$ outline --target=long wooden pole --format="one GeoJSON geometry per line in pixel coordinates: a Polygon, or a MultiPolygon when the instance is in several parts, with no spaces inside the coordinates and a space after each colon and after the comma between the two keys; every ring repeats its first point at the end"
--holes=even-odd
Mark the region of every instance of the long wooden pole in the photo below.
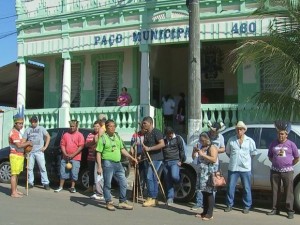
{"type": "Polygon", "coordinates": [[[29,193],[28,188],[29,190],[29,181],[28,178],[29,180],[28,174],[29,176],[28,168],[29,170],[28,166],[29,168],[29,155],[30,154],[26,153],[26,178],[27,176],[26,181],[26,195],[27,197],[29,193]]]}

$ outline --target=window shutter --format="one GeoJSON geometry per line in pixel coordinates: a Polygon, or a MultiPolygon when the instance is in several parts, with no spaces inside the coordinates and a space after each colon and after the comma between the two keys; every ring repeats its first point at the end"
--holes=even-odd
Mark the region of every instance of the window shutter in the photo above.
{"type": "Polygon", "coordinates": [[[72,63],[71,70],[71,107],[80,107],[80,101],[81,83],[81,64],[79,63],[72,63]]]}
{"type": "Polygon", "coordinates": [[[117,101],[119,86],[118,78],[119,74],[119,64],[118,60],[108,60],[106,61],[99,61],[98,64],[98,78],[97,85],[98,83],[97,96],[97,105],[100,106],[113,106],[117,105],[117,101]]]}

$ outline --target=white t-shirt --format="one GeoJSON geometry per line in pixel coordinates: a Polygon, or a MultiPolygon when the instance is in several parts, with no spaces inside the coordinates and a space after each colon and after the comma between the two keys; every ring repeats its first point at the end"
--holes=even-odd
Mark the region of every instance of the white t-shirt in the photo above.
{"type": "Polygon", "coordinates": [[[175,102],[174,100],[170,98],[166,101],[165,98],[162,99],[163,103],[163,111],[164,115],[173,115],[174,113],[175,106],[175,102]]]}

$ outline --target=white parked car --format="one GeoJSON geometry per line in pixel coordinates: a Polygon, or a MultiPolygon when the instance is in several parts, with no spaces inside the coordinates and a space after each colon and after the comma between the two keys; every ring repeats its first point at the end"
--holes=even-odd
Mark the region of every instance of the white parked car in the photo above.
{"type": "MultiPolygon", "coordinates": [[[[246,135],[250,137],[255,141],[258,153],[252,160],[252,190],[271,190],[270,179],[270,171],[271,163],[268,158],[267,154],[270,143],[277,138],[277,132],[273,124],[252,124],[247,126],[246,135]]],[[[295,206],[300,211],[300,163],[297,163],[294,167],[294,184],[295,206]]],[[[294,142],[299,149],[300,147],[300,125],[292,125],[292,129],[288,136],[288,139],[294,142]]],[[[227,178],[227,174],[228,168],[229,158],[225,153],[221,153],[219,157],[221,169],[225,177],[227,178]]],[[[224,136],[225,141],[225,145],[230,137],[235,135],[235,127],[230,127],[220,133],[224,136]]],[[[187,155],[187,162],[193,162],[191,157],[193,146],[189,144],[187,155]]]]}

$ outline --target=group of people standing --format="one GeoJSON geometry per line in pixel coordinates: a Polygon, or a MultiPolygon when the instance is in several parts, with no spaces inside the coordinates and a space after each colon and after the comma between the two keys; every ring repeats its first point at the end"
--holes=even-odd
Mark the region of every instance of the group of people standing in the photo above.
{"type": "MultiPolygon", "coordinates": [[[[253,139],[246,135],[247,127],[243,121],[239,121],[236,125],[236,134],[229,139],[225,148],[224,137],[219,132],[222,128],[223,124],[215,123],[211,125],[208,133],[201,133],[199,137],[199,141],[194,148],[193,155],[194,163],[198,165],[198,170],[196,200],[196,204],[191,210],[196,210],[203,207],[203,212],[195,216],[207,220],[213,219],[214,196],[216,191],[209,179],[210,174],[217,171],[219,166],[218,158],[218,154],[225,152],[229,158],[226,203],[227,207],[223,210],[226,212],[232,211],[234,203],[235,190],[239,177],[243,188],[243,201],[244,207],[241,213],[248,214],[252,206],[251,180],[252,174],[252,159],[257,153],[256,145],[253,139]]],[[[270,177],[273,199],[272,211],[267,213],[267,215],[280,215],[281,182],[283,183],[287,217],[289,219],[293,219],[294,215],[293,202],[294,202],[293,187],[293,167],[299,160],[299,155],[297,146],[292,141],[288,140],[288,135],[291,129],[290,122],[276,121],[275,124],[278,134],[269,147],[268,156],[272,164],[270,172],[270,177]]]]}
{"type": "MultiPolygon", "coordinates": [[[[142,187],[146,186],[148,198],[143,204],[144,208],[158,205],[159,179],[155,174],[163,163],[167,192],[167,205],[172,205],[174,198],[174,184],[180,183],[180,166],[186,160],[184,142],[182,138],[169,126],[165,127],[164,134],[153,126],[153,119],[149,116],[142,119],[141,129],[132,136],[130,153],[126,149],[124,143],[116,131],[115,121],[102,118],[94,122],[94,132],[88,135],[86,141],[78,129],[78,121],[70,120],[70,130],[63,135],[61,142],[62,156],[60,170],[60,186],[55,192],[62,191],[65,179],[71,179],[70,193],[76,192],[75,185],[78,178],[82,150],[85,145],[89,148],[88,157],[88,163],[90,174],[90,184],[91,188],[96,182],[93,178],[94,172],[103,177],[102,193],[96,193],[104,197],[107,210],[115,211],[115,207],[111,195],[111,182],[113,177],[117,179],[120,190],[118,208],[130,210],[134,207],[128,204],[126,195],[127,185],[124,168],[121,163],[121,155],[128,157],[133,164],[138,165],[140,171],[142,187]],[[67,163],[72,163],[72,168],[66,168],[67,163]]],[[[218,154],[226,153],[229,158],[226,203],[225,212],[231,212],[234,204],[235,188],[240,177],[243,188],[243,200],[244,206],[243,213],[248,214],[252,206],[251,183],[251,160],[257,153],[256,146],[254,140],[246,135],[247,127],[244,122],[240,121],[235,125],[236,135],[230,138],[225,147],[224,138],[219,132],[225,128],[223,123],[209,124],[210,131],[199,134],[199,141],[194,147],[192,155],[195,164],[197,164],[196,204],[193,209],[203,208],[203,212],[195,216],[204,220],[212,220],[216,189],[209,180],[210,174],[217,171],[219,167],[218,154]]],[[[45,163],[44,152],[49,145],[50,137],[46,129],[38,125],[38,119],[35,115],[30,118],[31,126],[27,128],[22,136],[20,132],[23,127],[24,119],[23,113],[19,111],[14,117],[14,126],[9,135],[11,174],[11,196],[15,198],[23,197],[17,188],[18,176],[23,169],[24,159],[24,148],[32,147],[29,157],[30,163],[28,169],[29,173],[28,177],[29,187],[33,187],[34,182],[33,168],[36,160],[41,173],[41,181],[46,190],[50,190],[45,163]]],[[[291,128],[290,122],[278,121],[274,124],[279,134],[269,146],[268,156],[272,164],[270,174],[270,179],[273,195],[273,202],[272,211],[266,215],[276,215],[280,213],[279,205],[281,192],[280,187],[283,182],[286,205],[287,218],[292,219],[294,215],[293,203],[294,199],[293,190],[293,167],[299,160],[298,147],[287,138],[291,128]]]]}
{"type": "Polygon", "coordinates": [[[18,113],[13,117],[14,123],[14,128],[10,131],[9,136],[10,153],[9,157],[11,169],[11,197],[18,198],[23,197],[23,193],[17,190],[17,186],[18,182],[18,175],[23,171],[24,163],[24,148],[29,149],[26,156],[28,161],[27,167],[28,171],[28,188],[33,188],[34,184],[34,176],[33,169],[37,161],[41,176],[41,181],[43,186],[46,190],[50,190],[49,184],[49,180],[47,174],[44,153],[48,146],[50,141],[50,136],[47,131],[44,127],[38,125],[38,120],[37,116],[32,116],[30,119],[31,126],[26,129],[22,136],[20,131],[21,131],[23,127],[24,119],[24,112],[21,108],[18,113]]]}

